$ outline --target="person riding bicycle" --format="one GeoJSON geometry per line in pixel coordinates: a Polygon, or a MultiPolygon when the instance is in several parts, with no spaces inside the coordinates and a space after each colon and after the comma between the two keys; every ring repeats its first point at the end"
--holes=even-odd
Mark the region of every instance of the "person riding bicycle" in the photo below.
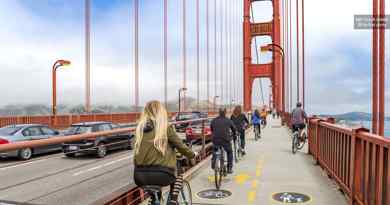
{"type": "Polygon", "coordinates": [[[245,155],[245,150],[244,152],[245,146],[245,131],[247,127],[249,124],[249,122],[246,116],[242,113],[242,109],[241,106],[236,106],[234,109],[230,119],[232,120],[240,136],[241,143],[241,147],[243,151],[243,155],[245,155]]]}
{"type": "Polygon", "coordinates": [[[134,148],[135,148],[134,162],[135,166],[134,171],[134,181],[139,186],[162,186],[160,187],[171,185],[171,191],[176,178],[176,150],[191,160],[193,158],[197,155],[191,149],[186,146],[178,136],[173,126],[170,126],[168,122],[168,113],[162,104],[158,101],[150,101],[145,107],[137,126],[136,131],[134,148]]]}
{"type": "Polygon", "coordinates": [[[212,157],[212,167],[214,170],[215,162],[215,158],[216,158],[215,154],[218,150],[219,147],[223,147],[223,148],[227,154],[227,160],[228,166],[227,164],[228,172],[229,174],[233,173],[233,157],[232,142],[233,138],[236,134],[236,129],[234,124],[231,120],[226,117],[226,109],[222,107],[219,111],[219,116],[212,120],[210,126],[212,134],[212,141],[214,149],[214,153],[212,157]],[[232,137],[231,133],[232,131],[233,135],[232,137]]]}
{"type": "Polygon", "coordinates": [[[261,117],[259,111],[256,109],[254,112],[253,116],[252,117],[252,124],[254,128],[254,132],[257,129],[259,132],[260,134],[260,131],[261,117]]]}
{"type": "Polygon", "coordinates": [[[305,120],[307,121],[307,115],[303,108],[302,107],[302,103],[298,102],[296,105],[296,108],[293,109],[291,117],[292,128],[293,132],[298,131],[299,131],[299,135],[301,138],[302,134],[301,136],[303,130],[306,127],[305,120]]]}
{"type": "Polygon", "coordinates": [[[263,108],[260,114],[261,121],[261,125],[266,126],[267,124],[267,116],[268,114],[265,108],[263,108]]]}

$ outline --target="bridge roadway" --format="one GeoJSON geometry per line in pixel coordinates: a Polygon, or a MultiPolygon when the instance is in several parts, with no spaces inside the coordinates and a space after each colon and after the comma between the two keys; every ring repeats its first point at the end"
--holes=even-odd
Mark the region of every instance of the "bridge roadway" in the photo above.
{"type": "Polygon", "coordinates": [[[306,154],[307,146],[301,151],[294,155],[291,153],[291,138],[289,132],[285,127],[280,127],[280,120],[273,120],[263,131],[262,139],[258,141],[254,141],[253,132],[248,137],[247,154],[239,163],[234,165],[234,174],[228,176],[222,183],[222,189],[232,192],[231,196],[223,199],[213,200],[208,200],[198,197],[197,193],[201,191],[214,188],[213,173],[209,164],[190,181],[193,193],[193,201],[199,204],[224,204],[228,205],[263,204],[282,204],[276,202],[271,199],[274,193],[283,192],[297,192],[309,195],[313,199],[307,204],[324,205],[347,205],[347,200],[338,189],[337,185],[331,180],[327,176],[319,166],[315,166],[314,161],[311,156],[306,154]]]}
{"type": "MultiPolygon", "coordinates": [[[[204,190],[214,188],[213,173],[210,168],[209,163],[194,175],[191,181],[193,192],[194,202],[201,204],[229,204],[234,205],[243,204],[279,204],[271,200],[271,194],[278,192],[298,192],[306,194],[312,197],[312,201],[307,204],[326,205],[332,204],[339,205],[347,204],[346,200],[337,187],[318,166],[315,166],[311,156],[307,155],[305,149],[294,156],[291,152],[291,140],[288,129],[280,126],[280,121],[274,120],[263,131],[263,138],[255,142],[251,131],[247,138],[247,155],[234,168],[234,174],[229,176],[224,181],[221,188],[232,192],[231,196],[224,199],[208,200],[198,197],[197,193],[204,190]]],[[[97,159],[92,156],[83,156],[72,159],[64,157],[62,153],[41,157],[28,163],[12,162],[0,162],[0,200],[8,200],[35,204],[82,205],[90,204],[120,188],[132,184],[132,151],[123,151],[112,153],[103,159],[97,159]]]]}

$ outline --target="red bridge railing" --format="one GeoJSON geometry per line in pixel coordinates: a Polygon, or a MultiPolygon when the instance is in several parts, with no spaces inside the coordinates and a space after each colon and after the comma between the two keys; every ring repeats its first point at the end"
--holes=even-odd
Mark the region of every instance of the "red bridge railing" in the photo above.
{"type": "MultiPolygon", "coordinates": [[[[109,121],[115,123],[128,123],[135,122],[139,117],[141,113],[125,113],[103,114],[93,114],[71,115],[44,116],[14,116],[0,117],[0,127],[16,124],[43,124],[48,125],[55,128],[66,128],[75,123],[87,122],[92,121],[109,121]]],[[[209,112],[209,115],[215,115],[215,112],[209,112]]],[[[173,112],[169,114],[172,116],[177,113],[173,112]]]]}
{"type": "Polygon", "coordinates": [[[332,178],[339,184],[340,188],[348,198],[351,204],[364,205],[390,205],[390,140],[380,136],[371,134],[365,128],[354,129],[346,128],[321,119],[314,118],[310,120],[308,129],[309,143],[309,153],[313,155],[317,162],[328,174],[332,178]]]}

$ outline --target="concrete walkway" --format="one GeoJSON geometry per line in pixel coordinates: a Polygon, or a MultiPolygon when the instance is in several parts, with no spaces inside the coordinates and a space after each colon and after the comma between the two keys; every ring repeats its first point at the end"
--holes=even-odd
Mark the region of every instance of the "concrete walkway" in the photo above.
{"type": "Polygon", "coordinates": [[[319,166],[315,166],[312,157],[307,154],[307,146],[301,151],[294,155],[291,153],[291,138],[289,132],[285,127],[280,127],[280,120],[274,120],[263,130],[262,137],[258,142],[254,141],[253,132],[249,132],[249,136],[247,136],[247,154],[239,163],[234,165],[234,174],[228,176],[222,183],[222,189],[232,192],[232,196],[222,199],[203,199],[198,196],[198,192],[209,189],[215,189],[213,178],[214,174],[209,165],[200,171],[198,175],[190,181],[193,194],[193,202],[196,204],[227,204],[231,205],[260,204],[282,204],[272,199],[273,194],[281,192],[296,192],[305,194],[311,197],[311,201],[304,204],[323,205],[346,205],[347,202],[344,196],[339,192],[337,187],[326,175],[319,166]]]}

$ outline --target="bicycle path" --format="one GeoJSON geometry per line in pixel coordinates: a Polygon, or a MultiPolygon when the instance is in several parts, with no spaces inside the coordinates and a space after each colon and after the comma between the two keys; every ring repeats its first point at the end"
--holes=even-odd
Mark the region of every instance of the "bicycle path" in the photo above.
{"type": "MultiPolygon", "coordinates": [[[[291,139],[289,131],[284,127],[280,127],[280,120],[268,120],[270,121],[266,128],[262,130],[262,138],[255,142],[253,132],[249,132],[247,136],[247,144],[246,151],[247,153],[241,161],[234,165],[234,173],[223,180],[221,189],[231,192],[233,194],[225,198],[213,199],[206,199],[199,196],[198,193],[209,189],[215,189],[214,178],[214,173],[209,164],[205,167],[190,181],[194,204],[218,204],[235,205],[268,204],[272,205],[277,204],[284,204],[273,199],[274,198],[288,202],[292,202],[297,201],[301,204],[326,205],[332,204],[339,205],[346,205],[347,202],[344,196],[339,192],[337,187],[334,182],[329,179],[319,166],[315,166],[312,157],[307,154],[307,145],[300,151],[293,155],[291,151],[291,139]],[[286,192],[306,194],[311,199],[307,203],[302,203],[307,198],[293,195],[286,192]],[[278,193],[281,194],[273,196],[278,193]]],[[[209,192],[203,196],[215,196],[220,197],[221,193],[209,192]]]]}

